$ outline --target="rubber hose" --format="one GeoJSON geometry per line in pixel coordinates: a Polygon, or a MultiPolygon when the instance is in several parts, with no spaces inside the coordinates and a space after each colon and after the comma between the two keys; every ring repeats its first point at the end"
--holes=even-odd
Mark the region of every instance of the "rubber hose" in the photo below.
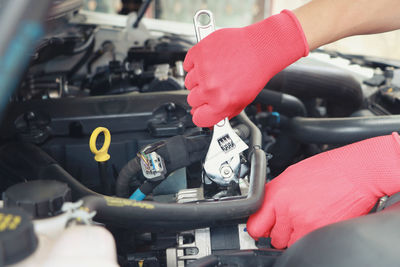
{"type": "Polygon", "coordinates": [[[333,66],[318,66],[301,63],[295,63],[274,76],[266,86],[266,88],[295,96],[303,100],[319,98],[327,100],[327,111],[329,116],[334,117],[345,117],[350,115],[361,107],[363,99],[363,95],[360,83],[350,74],[344,70],[333,66]]]}
{"type": "Polygon", "coordinates": [[[346,144],[377,136],[385,135],[400,131],[400,115],[392,115],[390,116],[351,117],[349,118],[304,118],[298,117],[289,119],[285,127],[294,139],[303,143],[326,144],[346,144]]]}
{"type": "Polygon", "coordinates": [[[40,148],[30,143],[9,143],[1,147],[0,152],[0,161],[10,168],[6,172],[22,178],[26,180],[28,176],[30,179],[57,180],[68,184],[72,190],[72,197],[74,201],[84,196],[91,195],[98,195],[97,193],[89,189],[74,178],[57,163],[56,161],[40,148]],[[8,155],[14,155],[11,157],[8,155]]]}
{"type": "Polygon", "coordinates": [[[239,122],[244,124],[249,127],[250,133],[250,138],[248,155],[248,159],[250,160],[253,150],[262,147],[262,135],[260,129],[248,118],[247,114],[243,111],[236,117],[239,121],[239,122]]]}
{"type": "Polygon", "coordinates": [[[71,189],[72,195],[72,199],[75,201],[85,196],[92,195],[102,195],[98,193],[91,190],[82,184],[74,178],[66,171],[59,165],[54,163],[42,168],[38,174],[38,179],[47,180],[52,179],[50,180],[55,180],[63,182],[67,184],[71,189]]]}
{"type": "MultiPolygon", "coordinates": [[[[185,222],[189,224],[193,223],[198,227],[202,226],[206,227],[210,222],[217,221],[224,221],[233,219],[244,218],[257,211],[263,202],[264,188],[266,173],[266,157],[264,151],[256,148],[252,154],[250,177],[251,184],[249,193],[247,198],[227,201],[179,204],[173,203],[160,203],[148,201],[142,201],[138,202],[126,199],[101,196],[88,196],[83,198],[84,202],[84,207],[97,212],[95,219],[100,221],[112,218],[115,221],[121,226],[133,228],[137,223],[139,225],[145,222],[150,227],[153,221],[159,224],[172,222],[181,223],[185,222]]],[[[159,229],[153,229],[155,232],[159,229]]]]}
{"type": "Polygon", "coordinates": [[[256,98],[255,101],[266,105],[270,105],[274,107],[274,111],[276,111],[288,117],[300,116],[304,117],[308,116],[307,115],[306,109],[302,101],[297,98],[297,97],[279,92],[274,91],[267,89],[263,89],[256,98]]]}
{"type": "Polygon", "coordinates": [[[116,192],[116,196],[121,197],[128,197],[130,194],[131,187],[130,186],[131,181],[136,178],[138,174],[141,170],[140,162],[138,157],[134,157],[136,158],[130,160],[121,170],[116,181],[116,186],[115,190],[116,192]]]}
{"type": "Polygon", "coordinates": [[[250,130],[249,127],[244,124],[241,124],[237,125],[233,128],[236,133],[242,140],[249,138],[250,134],[250,130]]]}

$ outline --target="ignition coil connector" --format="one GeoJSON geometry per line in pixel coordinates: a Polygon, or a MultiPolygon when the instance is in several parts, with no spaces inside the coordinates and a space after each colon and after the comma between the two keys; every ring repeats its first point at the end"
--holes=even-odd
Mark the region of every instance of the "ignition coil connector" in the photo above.
{"type": "Polygon", "coordinates": [[[163,159],[159,154],[154,151],[146,154],[147,147],[140,152],[136,155],[140,158],[140,163],[143,174],[146,180],[130,197],[130,199],[137,200],[139,201],[144,199],[148,194],[152,192],[155,187],[163,181],[166,177],[167,170],[165,166],[165,163],[163,159]]]}
{"type": "Polygon", "coordinates": [[[164,161],[158,153],[154,152],[152,152],[148,154],[142,153],[144,152],[139,152],[138,155],[140,159],[140,162],[142,170],[144,176],[147,180],[156,181],[157,181],[165,179],[166,169],[164,161]]]}

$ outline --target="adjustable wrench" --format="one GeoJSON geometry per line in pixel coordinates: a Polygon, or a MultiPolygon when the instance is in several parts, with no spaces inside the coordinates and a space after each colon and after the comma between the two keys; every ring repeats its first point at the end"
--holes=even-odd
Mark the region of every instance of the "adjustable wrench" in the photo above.
{"type": "MultiPolygon", "coordinates": [[[[235,132],[230,125],[228,117],[213,126],[213,134],[209,149],[206,156],[203,168],[206,176],[211,180],[222,186],[226,186],[233,180],[237,181],[240,168],[240,153],[247,149],[248,147],[235,132]]],[[[194,17],[194,23],[197,40],[198,42],[207,36],[215,30],[215,25],[213,15],[209,10],[199,10],[194,17]],[[208,23],[200,23],[200,16],[208,16],[208,23]]]]}

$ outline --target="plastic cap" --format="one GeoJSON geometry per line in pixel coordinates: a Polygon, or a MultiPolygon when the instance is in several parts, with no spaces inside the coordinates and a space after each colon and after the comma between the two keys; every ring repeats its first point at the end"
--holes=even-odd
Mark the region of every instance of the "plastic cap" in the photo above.
{"type": "Polygon", "coordinates": [[[16,263],[30,256],[36,249],[38,245],[38,240],[35,234],[32,222],[27,214],[23,210],[17,209],[0,209],[0,266],[16,263]]]}
{"type": "Polygon", "coordinates": [[[45,218],[60,214],[63,203],[71,201],[71,189],[64,183],[52,180],[37,180],[35,181],[31,181],[14,185],[8,188],[3,194],[4,205],[6,208],[19,207],[34,217],[32,218],[45,218]]]}

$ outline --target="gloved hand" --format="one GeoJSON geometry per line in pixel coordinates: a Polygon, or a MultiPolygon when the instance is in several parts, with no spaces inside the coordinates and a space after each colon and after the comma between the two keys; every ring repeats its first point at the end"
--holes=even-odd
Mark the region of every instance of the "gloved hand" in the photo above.
{"type": "Polygon", "coordinates": [[[336,222],[356,217],[368,213],[380,197],[393,194],[400,191],[400,137],[396,132],[391,135],[378,137],[369,139],[343,147],[319,154],[291,166],[280,175],[266,185],[266,190],[263,204],[260,210],[251,216],[246,224],[248,232],[254,239],[270,236],[274,247],[283,248],[294,243],[298,239],[317,228],[336,222]]]}
{"type": "Polygon", "coordinates": [[[308,55],[309,49],[305,36],[298,20],[291,11],[286,10],[279,14],[252,25],[242,28],[232,28],[219,30],[206,37],[188,51],[183,66],[188,73],[185,80],[185,87],[190,90],[187,102],[192,106],[193,122],[200,127],[208,127],[214,125],[224,118],[236,116],[249,104],[254,100],[257,95],[272,77],[287,66],[304,56],[308,55]]]}

